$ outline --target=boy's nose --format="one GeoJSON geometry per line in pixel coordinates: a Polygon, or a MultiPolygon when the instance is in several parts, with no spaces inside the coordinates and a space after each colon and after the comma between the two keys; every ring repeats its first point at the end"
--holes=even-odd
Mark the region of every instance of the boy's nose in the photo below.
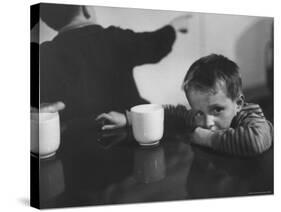
{"type": "Polygon", "coordinates": [[[205,120],[205,127],[208,129],[210,129],[214,127],[214,117],[209,115],[206,115],[205,120]]]}

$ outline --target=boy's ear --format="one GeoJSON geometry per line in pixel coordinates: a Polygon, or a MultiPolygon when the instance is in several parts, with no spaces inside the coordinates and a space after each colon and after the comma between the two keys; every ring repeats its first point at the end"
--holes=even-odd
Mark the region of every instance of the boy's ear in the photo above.
{"type": "Polygon", "coordinates": [[[245,101],[244,98],[245,100],[244,95],[241,94],[236,100],[237,108],[239,112],[242,108],[244,104],[245,101]]]}
{"type": "Polygon", "coordinates": [[[85,18],[89,19],[90,18],[90,14],[87,7],[86,6],[82,6],[82,12],[85,17],[85,18]]]}

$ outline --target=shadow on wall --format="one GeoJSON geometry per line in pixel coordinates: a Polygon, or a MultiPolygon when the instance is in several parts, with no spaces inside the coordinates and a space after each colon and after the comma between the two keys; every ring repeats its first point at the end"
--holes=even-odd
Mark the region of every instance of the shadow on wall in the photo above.
{"type": "Polygon", "coordinates": [[[273,20],[272,18],[264,18],[256,22],[248,27],[241,35],[237,40],[235,52],[238,64],[241,69],[241,71],[243,82],[243,88],[245,89],[261,87],[265,87],[267,82],[266,73],[266,50],[268,45],[272,39],[271,32],[273,20]]]}
{"type": "Polygon", "coordinates": [[[242,78],[243,82],[244,94],[246,98],[246,101],[255,103],[259,104],[262,108],[266,118],[273,123],[273,18],[268,18],[266,19],[260,20],[253,24],[241,35],[237,41],[236,49],[235,51],[238,63],[241,69],[242,78]]]}

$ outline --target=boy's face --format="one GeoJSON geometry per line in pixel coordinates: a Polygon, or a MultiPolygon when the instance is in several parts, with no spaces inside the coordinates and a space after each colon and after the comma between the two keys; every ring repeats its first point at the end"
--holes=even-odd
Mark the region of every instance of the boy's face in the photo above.
{"type": "Polygon", "coordinates": [[[191,88],[187,95],[187,98],[192,109],[198,110],[199,112],[196,120],[201,120],[199,125],[203,127],[208,129],[215,130],[226,129],[230,127],[232,120],[237,113],[241,110],[243,103],[243,96],[241,96],[235,100],[233,100],[226,95],[226,91],[225,86],[217,85],[215,91],[211,90],[205,91],[198,90],[191,88]]]}

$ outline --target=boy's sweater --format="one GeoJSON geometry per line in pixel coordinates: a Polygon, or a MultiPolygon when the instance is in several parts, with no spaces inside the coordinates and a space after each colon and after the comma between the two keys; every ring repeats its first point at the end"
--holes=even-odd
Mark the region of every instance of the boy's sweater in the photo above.
{"type": "MultiPolygon", "coordinates": [[[[245,103],[242,109],[233,119],[230,128],[223,130],[215,131],[210,140],[212,149],[220,152],[234,155],[245,156],[249,156],[259,154],[267,150],[271,147],[273,139],[273,127],[271,123],[265,119],[264,115],[259,105],[255,104],[245,103]]],[[[181,131],[190,131],[190,132],[196,128],[195,117],[196,111],[191,110],[187,110],[182,104],[177,106],[165,106],[165,127],[171,129],[175,129],[181,131]]]]}

